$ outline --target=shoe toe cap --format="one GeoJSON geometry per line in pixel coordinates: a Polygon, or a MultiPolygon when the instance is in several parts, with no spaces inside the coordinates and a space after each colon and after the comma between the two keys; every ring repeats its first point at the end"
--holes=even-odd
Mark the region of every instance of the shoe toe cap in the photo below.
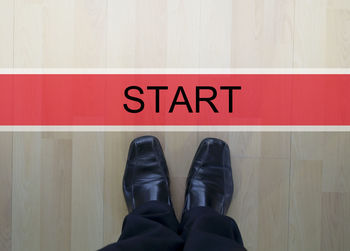
{"type": "Polygon", "coordinates": [[[230,168],[230,151],[228,145],[222,140],[215,138],[205,138],[201,143],[198,150],[197,157],[202,160],[208,165],[220,166],[224,168],[230,168]]]}
{"type": "Polygon", "coordinates": [[[130,145],[129,150],[128,160],[131,160],[138,156],[141,156],[146,155],[150,153],[162,153],[162,149],[159,141],[156,137],[152,136],[143,136],[137,138],[132,141],[130,145]]]}

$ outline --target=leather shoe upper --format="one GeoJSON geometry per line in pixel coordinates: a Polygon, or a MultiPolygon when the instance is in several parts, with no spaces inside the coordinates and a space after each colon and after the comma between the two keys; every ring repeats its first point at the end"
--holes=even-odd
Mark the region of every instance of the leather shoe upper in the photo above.
{"type": "Polygon", "coordinates": [[[134,139],[130,145],[123,181],[123,189],[126,202],[129,212],[146,202],[151,201],[158,201],[166,203],[171,206],[169,186],[169,176],[167,166],[161,146],[158,139],[152,136],[144,136],[134,139]]]}
{"type": "Polygon", "coordinates": [[[224,141],[213,138],[206,138],[200,144],[193,160],[188,176],[185,197],[184,213],[194,207],[209,207],[215,210],[220,214],[226,214],[232,199],[233,191],[233,181],[230,160],[230,153],[228,145],[224,141]]]}

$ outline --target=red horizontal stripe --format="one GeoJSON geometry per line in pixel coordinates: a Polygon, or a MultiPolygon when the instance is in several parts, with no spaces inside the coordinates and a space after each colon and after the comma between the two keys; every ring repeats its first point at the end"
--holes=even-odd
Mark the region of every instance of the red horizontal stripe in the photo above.
{"type": "MultiPolygon", "coordinates": [[[[200,74],[183,75],[179,74],[129,75],[124,74],[108,75],[71,75],[67,74],[29,75],[6,75],[0,75],[0,125],[350,125],[350,75],[310,75],[306,74],[292,75],[285,74],[265,75],[233,74],[229,75],[219,74],[210,75],[200,74]],[[215,114],[209,104],[205,102],[200,102],[200,112],[196,114],[196,90],[197,86],[210,86],[215,88],[218,96],[212,101],[219,112],[215,114]],[[127,99],[124,95],[124,90],[129,86],[140,86],[145,94],[140,94],[136,91],[129,91],[132,95],[142,99],[145,105],[143,111],[138,113],[130,113],[125,110],[123,104],[127,104],[131,108],[139,107],[138,103],[127,99]],[[173,113],[168,113],[178,86],[183,86],[194,113],[189,113],[185,105],[176,105],[173,113]],[[228,90],[220,90],[220,86],[241,86],[243,89],[233,91],[234,112],[230,113],[228,107],[228,90]],[[147,86],[167,86],[168,90],[160,90],[160,113],[155,113],[155,90],[147,90],[147,86]]],[[[200,91],[204,98],[211,95],[211,91],[200,91]]],[[[179,101],[183,100],[180,95],[179,101]]]]}

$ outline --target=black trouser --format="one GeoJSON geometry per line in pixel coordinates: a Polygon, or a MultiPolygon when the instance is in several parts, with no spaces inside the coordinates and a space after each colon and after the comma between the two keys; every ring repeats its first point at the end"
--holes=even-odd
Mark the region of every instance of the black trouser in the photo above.
{"type": "Polygon", "coordinates": [[[154,201],[151,201],[137,208],[126,217],[123,224],[121,236],[117,242],[106,247],[100,250],[107,251],[111,250],[140,251],[176,251],[180,250],[191,251],[229,251],[244,250],[242,239],[237,225],[234,220],[226,216],[219,215],[217,212],[210,208],[204,207],[200,207],[194,208],[183,215],[181,223],[179,224],[172,208],[166,204],[154,201]]]}

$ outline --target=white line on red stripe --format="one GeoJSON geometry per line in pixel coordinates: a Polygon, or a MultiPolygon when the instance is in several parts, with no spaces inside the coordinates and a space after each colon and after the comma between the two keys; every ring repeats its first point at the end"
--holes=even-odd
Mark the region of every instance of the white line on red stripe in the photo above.
{"type": "Polygon", "coordinates": [[[0,74],[350,74],[350,68],[0,68],[0,74]]]}
{"type": "Polygon", "coordinates": [[[0,126],[0,132],[35,132],[50,131],[65,132],[70,131],[75,132],[79,131],[84,132],[120,132],[124,131],[147,132],[159,131],[168,132],[178,132],[195,131],[206,132],[204,131],[219,132],[276,132],[274,131],[283,132],[350,132],[350,126],[137,126],[131,125],[129,126],[0,126]]]}

